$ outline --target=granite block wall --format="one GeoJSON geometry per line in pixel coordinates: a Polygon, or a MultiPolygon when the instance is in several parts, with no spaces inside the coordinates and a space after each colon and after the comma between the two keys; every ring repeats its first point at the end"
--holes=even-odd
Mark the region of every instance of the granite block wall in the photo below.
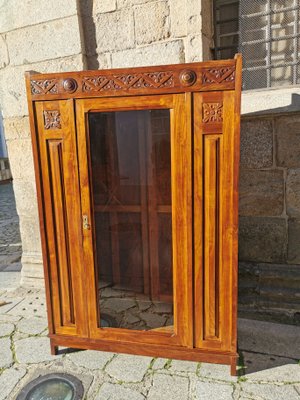
{"type": "MultiPolygon", "coordinates": [[[[22,263],[22,285],[43,286],[43,275],[33,165],[24,80],[24,71],[53,72],[189,62],[210,59],[213,36],[211,2],[206,0],[69,0],[52,2],[40,0],[37,8],[35,0],[10,0],[1,4],[0,23],[0,110],[3,120],[17,206],[20,221],[23,250],[22,263]]],[[[300,275],[300,112],[261,116],[243,117],[241,137],[240,216],[240,311],[246,313],[284,313],[289,321],[297,321],[300,275]]]]}
{"type": "Polygon", "coordinates": [[[240,294],[241,311],[251,310],[257,314],[273,313],[278,315],[284,313],[287,320],[294,323],[300,323],[299,289],[300,277],[300,113],[243,118],[241,128],[241,153],[239,227],[240,294]]]}

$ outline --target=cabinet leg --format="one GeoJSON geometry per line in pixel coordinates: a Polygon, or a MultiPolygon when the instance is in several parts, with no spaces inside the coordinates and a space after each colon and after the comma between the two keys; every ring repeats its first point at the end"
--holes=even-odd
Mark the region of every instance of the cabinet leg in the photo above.
{"type": "Polygon", "coordinates": [[[230,368],[231,376],[237,376],[237,362],[238,358],[237,357],[233,357],[231,360],[231,365],[230,363],[231,370],[230,368]]]}
{"type": "Polygon", "coordinates": [[[51,355],[57,355],[58,353],[58,346],[54,345],[50,340],[50,349],[51,355]]]}

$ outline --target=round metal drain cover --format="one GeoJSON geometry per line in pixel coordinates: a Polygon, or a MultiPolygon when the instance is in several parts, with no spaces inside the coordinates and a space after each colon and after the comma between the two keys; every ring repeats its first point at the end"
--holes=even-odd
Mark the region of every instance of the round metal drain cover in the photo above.
{"type": "Polygon", "coordinates": [[[79,400],[83,399],[84,389],[81,381],[75,377],[71,375],[62,373],[54,373],[38,377],[25,386],[21,391],[18,396],[16,400],[39,400],[43,399],[52,400],[79,400]]]}

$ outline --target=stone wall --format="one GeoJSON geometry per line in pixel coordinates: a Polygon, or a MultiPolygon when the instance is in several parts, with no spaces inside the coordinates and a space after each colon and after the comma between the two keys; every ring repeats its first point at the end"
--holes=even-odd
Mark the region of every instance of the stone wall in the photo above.
{"type": "Polygon", "coordinates": [[[299,303],[300,267],[300,245],[300,114],[292,114],[246,118],[242,118],[241,146],[239,244],[241,311],[252,310],[262,314],[271,313],[285,314],[287,319],[291,322],[300,322],[299,303]]]}
{"type": "Polygon", "coordinates": [[[68,0],[52,2],[41,0],[38,4],[33,0],[11,0],[1,3],[0,22],[0,113],[3,117],[5,133],[12,173],[17,209],[20,219],[20,228],[23,248],[22,263],[22,284],[27,285],[43,285],[43,275],[34,174],[24,78],[24,72],[31,69],[40,72],[55,72],[105,68],[162,64],[198,61],[209,58],[211,42],[211,16],[209,0],[76,0],[68,0]],[[201,18],[204,11],[205,19],[201,18]]]}
{"type": "Polygon", "coordinates": [[[11,174],[10,168],[9,166],[9,162],[7,158],[1,158],[0,156],[0,185],[2,180],[2,182],[5,182],[10,181],[12,177],[11,174]]]}
{"type": "Polygon", "coordinates": [[[94,0],[81,1],[82,24],[84,35],[88,69],[114,68],[199,61],[210,58],[210,48],[212,44],[212,25],[211,2],[207,0],[94,0]]]}
{"type": "Polygon", "coordinates": [[[85,66],[85,57],[82,51],[82,44],[80,22],[76,0],[68,0],[53,3],[46,0],[40,0],[37,7],[36,1],[9,0],[1,3],[0,22],[0,112],[3,118],[4,129],[13,180],[13,184],[16,200],[17,211],[19,215],[22,244],[23,250],[22,261],[23,284],[43,285],[43,275],[34,172],[26,97],[25,89],[24,71],[33,70],[41,72],[52,71],[82,70],[85,66]]]}
{"type": "MultiPolygon", "coordinates": [[[[210,48],[212,44],[211,2],[206,0],[66,0],[56,3],[40,0],[37,8],[35,0],[11,0],[2,3],[0,17],[0,112],[4,119],[5,134],[14,182],[17,208],[20,219],[23,254],[22,282],[26,285],[43,285],[42,265],[35,186],[24,79],[24,71],[52,72],[161,64],[199,61],[211,58],[210,48]]],[[[297,305],[295,300],[300,282],[300,166],[300,114],[291,114],[243,118],[241,142],[240,217],[240,310],[245,313],[254,310],[261,312],[281,313],[284,308],[288,317],[297,319],[297,305]]],[[[269,103],[269,97],[265,97],[266,108],[269,103]]],[[[300,103],[294,102],[300,110],[300,103]]]]}

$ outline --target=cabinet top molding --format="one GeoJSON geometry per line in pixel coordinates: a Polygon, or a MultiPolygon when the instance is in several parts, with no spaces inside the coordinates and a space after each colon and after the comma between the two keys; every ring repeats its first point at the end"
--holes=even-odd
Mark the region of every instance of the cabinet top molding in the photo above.
{"type": "Polygon", "coordinates": [[[32,101],[39,100],[53,100],[71,98],[126,96],[130,95],[159,94],[175,93],[197,91],[232,90],[235,88],[236,66],[237,61],[242,56],[238,55],[232,60],[225,60],[159,66],[128,68],[124,69],[93,70],[89,70],[78,72],[70,72],[41,74],[36,72],[26,72],[27,91],[32,101]]]}

